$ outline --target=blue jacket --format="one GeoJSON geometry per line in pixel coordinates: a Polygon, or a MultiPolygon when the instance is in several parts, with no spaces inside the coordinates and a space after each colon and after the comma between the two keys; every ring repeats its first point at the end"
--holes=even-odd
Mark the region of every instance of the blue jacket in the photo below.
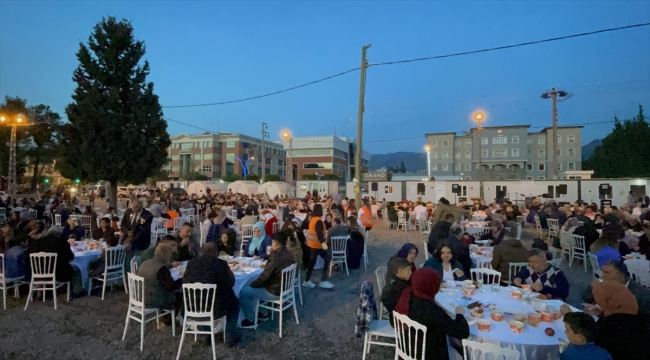
{"type": "MultiPolygon", "coordinates": [[[[428,267],[433,269],[437,271],[442,278],[444,275],[442,263],[438,261],[435,257],[431,257],[424,263],[423,267],[428,267]]],[[[467,278],[465,275],[458,277],[455,272],[456,268],[464,272],[463,268],[456,260],[452,259],[450,263],[451,269],[454,273],[454,280],[459,281],[466,280],[467,278]]]]}
{"type": "Polygon", "coordinates": [[[570,344],[560,355],[560,360],[612,360],[611,355],[607,351],[600,347],[599,347],[592,343],[589,343],[584,345],[580,345],[570,344]]]}
{"type": "MultiPolygon", "coordinates": [[[[266,252],[266,248],[272,245],[272,238],[267,235],[266,235],[259,248],[255,250],[253,256],[258,256],[264,260],[268,260],[269,256],[266,252]]],[[[248,254],[248,250],[250,243],[250,239],[245,245],[243,249],[244,251],[244,256],[247,256],[245,257],[252,256],[248,254]]]]}
{"type": "Polygon", "coordinates": [[[26,275],[27,264],[26,249],[20,246],[14,246],[6,251],[4,255],[5,265],[4,269],[6,278],[18,278],[26,275]]]}

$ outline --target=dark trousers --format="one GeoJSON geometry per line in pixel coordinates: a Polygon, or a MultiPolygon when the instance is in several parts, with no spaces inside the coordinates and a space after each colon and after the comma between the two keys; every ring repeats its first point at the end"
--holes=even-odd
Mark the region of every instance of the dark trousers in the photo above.
{"type": "Polygon", "coordinates": [[[324,259],[323,273],[321,281],[327,280],[328,274],[328,270],[330,262],[330,257],[327,251],[321,249],[317,249],[309,248],[310,252],[309,264],[307,268],[307,272],[306,274],[305,281],[309,281],[311,277],[313,270],[319,255],[324,259]]]}
{"type": "MultiPolygon", "coordinates": [[[[240,338],[237,328],[240,310],[239,304],[234,302],[233,308],[225,314],[226,318],[226,325],[225,332],[227,340],[232,340],[236,338],[240,338]]],[[[206,326],[200,326],[197,328],[201,331],[208,331],[210,327],[206,326]]],[[[215,315],[215,319],[225,315],[223,313],[215,315]]]]}

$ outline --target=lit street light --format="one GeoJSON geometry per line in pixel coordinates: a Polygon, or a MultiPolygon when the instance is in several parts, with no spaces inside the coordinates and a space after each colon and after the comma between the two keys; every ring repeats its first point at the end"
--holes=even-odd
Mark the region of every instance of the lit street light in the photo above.
{"type": "Polygon", "coordinates": [[[481,199],[484,199],[483,184],[483,178],[482,155],[482,141],[481,132],[483,129],[482,124],[484,120],[485,122],[486,116],[482,110],[478,110],[473,113],[472,117],[473,121],[477,123],[477,127],[479,147],[479,175],[478,173],[480,184],[480,195],[481,199]]]}
{"type": "Polygon", "coordinates": [[[431,176],[431,147],[427,144],[425,147],[425,149],[427,153],[427,171],[428,177],[430,180],[431,176]]]}
{"type": "Polygon", "coordinates": [[[16,187],[17,183],[16,170],[16,147],[17,143],[16,138],[16,126],[27,126],[27,119],[25,115],[19,113],[14,115],[6,114],[0,114],[0,123],[11,127],[10,149],[9,162],[8,193],[12,196],[16,196],[16,187]]]}
{"type": "Polygon", "coordinates": [[[286,164],[285,177],[287,183],[293,186],[293,177],[292,154],[292,137],[290,131],[286,130],[281,131],[281,136],[284,141],[289,143],[289,150],[287,153],[285,164],[286,164]]]}

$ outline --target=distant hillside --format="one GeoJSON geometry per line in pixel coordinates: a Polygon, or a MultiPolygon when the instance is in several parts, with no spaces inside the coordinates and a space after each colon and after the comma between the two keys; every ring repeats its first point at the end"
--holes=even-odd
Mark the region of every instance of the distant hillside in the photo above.
{"type": "Polygon", "coordinates": [[[375,170],[384,167],[392,166],[393,167],[398,167],[401,161],[403,161],[408,172],[416,172],[420,170],[426,170],[427,167],[426,162],[426,153],[404,152],[394,152],[396,153],[378,154],[372,154],[369,166],[369,170],[375,170]]]}
{"type": "Polygon", "coordinates": [[[587,144],[583,146],[582,147],[582,156],[583,160],[585,160],[589,159],[595,150],[598,145],[599,147],[602,143],[602,139],[596,139],[587,144]]]}

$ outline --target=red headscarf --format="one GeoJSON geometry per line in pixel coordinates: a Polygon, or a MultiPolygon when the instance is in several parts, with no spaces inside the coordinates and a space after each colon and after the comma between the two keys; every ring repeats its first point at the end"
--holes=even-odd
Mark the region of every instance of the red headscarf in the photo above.
{"type": "Polygon", "coordinates": [[[412,284],[404,290],[395,309],[396,312],[409,316],[409,306],[412,295],[414,295],[419,298],[434,301],[435,296],[439,291],[442,279],[440,275],[436,270],[426,267],[428,268],[420,268],[413,273],[410,280],[412,284]]]}
{"type": "Polygon", "coordinates": [[[616,314],[629,314],[636,315],[638,312],[638,304],[635,297],[626,286],[615,281],[605,281],[594,283],[592,289],[596,303],[601,307],[605,316],[616,314]]]}

